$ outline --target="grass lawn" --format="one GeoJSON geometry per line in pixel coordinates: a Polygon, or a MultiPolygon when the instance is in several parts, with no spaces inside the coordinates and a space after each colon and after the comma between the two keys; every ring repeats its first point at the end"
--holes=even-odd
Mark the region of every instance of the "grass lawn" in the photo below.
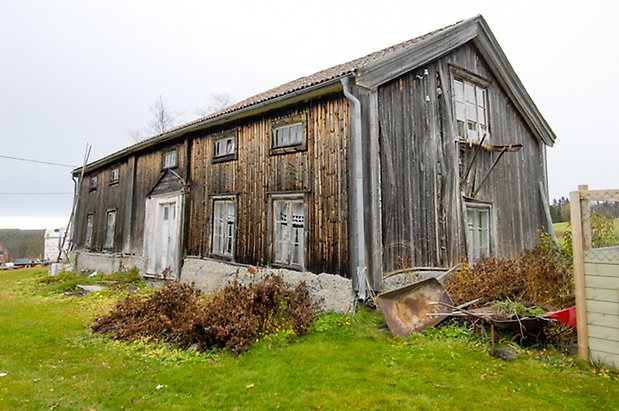
{"type": "Polygon", "coordinates": [[[616,374],[596,369],[564,356],[534,351],[523,351],[518,359],[507,363],[487,355],[487,344],[469,336],[462,328],[446,327],[405,339],[393,339],[387,330],[377,328],[382,319],[378,313],[361,313],[355,316],[323,315],[309,334],[288,345],[276,339],[260,342],[249,351],[237,357],[226,353],[195,354],[159,345],[119,343],[90,335],[89,326],[94,317],[110,307],[115,297],[105,293],[95,293],[82,297],[58,295],[46,296],[33,293],[35,279],[45,275],[41,268],[0,272],[0,376],[0,410],[81,409],[111,410],[124,409],[398,409],[619,409],[619,381],[616,374]]]}

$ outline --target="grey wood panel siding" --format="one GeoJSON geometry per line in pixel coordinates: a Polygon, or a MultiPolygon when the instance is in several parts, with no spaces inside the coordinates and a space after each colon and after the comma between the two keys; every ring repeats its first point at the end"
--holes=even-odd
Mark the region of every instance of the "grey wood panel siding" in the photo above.
{"type": "Polygon", "coordinates": [[[270,264],[271,246],[269,212],[270,196],[274,194],[303,193],[307,200],[307,269],[314,272],[324,272],[348,275],[348,146],[349,136],[348,102],[341,96],[331,96],[266,115],[231,124],[224,129],[216,129],[194,137],[192,141],[190,178],[192,183],[187,242],[187,255],[211,256],[212,242],[212,197],[220,195],[233,195],[237,200],[235,262],[264,265],[270,264]],[[274,122],[300,115],[306,117],[307,150],[270,155],[271,126],[274,122]],[[237,138],[237,159],[213,163],[214,139],[222,135],[222,131],[235,131],[237,138]]]}
{"type": "Polygon", "coordinates": [[[465,258],[465,227],[461,210],[460,189],[468,196],[479,188],[476,199],[493,203],[493,253],[510,258],[535,245],[535,231],[544,224],[544,214],[538,186],[543,179],[543,166],[537,142],[494,78],[475,46],[469,43],[437,61],[400,77],[380,87],[378,91],[379,103],[383,228],[384,272],[415,266],[451,266],[465,258]],[[489,143],[496,145],[516,143],[524,146],[519,152],[505,153],[481,187],[481,182],[499,153],[480,150],[465,183],[460,183],[460,175],[471,160],[476,147],[456,143],[452,103],[452,64],[490,81],[488,89],[490,133],[489,143]]]}
{"type": "Polygon", "coordinates": [[[146,196],[153,190],[166,191],[179,189],[178,178],[172,178],[167,175],[163,176],[162,165],[162,154],[172,148],[177,147],[177,167],[173,169],[184,178],[184,146],[179,144],[165,146],[159,150],[144,152],[135,155],[135,161],[126,159],[122,162],[109,165],[86,173],[80,187],[80,201],[76,216],[76,236],[75,240],[77,249],[84,249],[87,214],[94,214],[92,245],[90,249],[94,251],[110,251],[128,254],[142,255],[144,220],[144,211],[146,196]],[[113,250],[103,250],[103,244],[105,239],[106,221],[106,214],[108,210],[116,210],[116,218],[113,250]],[[109,183],[110,171],[118,166],[120,172],[119,181],[113,184],[109,183]],[[97,190],[90,190],[89,186],[90,178],[96,174],[98,180],[97,190]],[[156,187],[161,178],[162,187],[156,187]],[[135,179],[131,178],[134,172],[135,179]],[[133,194],[128,194],[130,189],[133,194]]]}
{"type": "Polygon", "coordinates": [[[126,187],[129,183],[130,171],[127,162],[111,164],[102,169],[86,173],[80,187],[80,202],[76,213],[75,242],[77,248],[83,248],[86,232],[86,215],[93,214],[93,235],[90,249],[94,251],[121,251],[126,228],[123,224],[127,210],[124,206],[125,202],[124,198],[126,187]],[[108,210],[116,210],[116,218],[113,248],[109,250],[103,250],[106,228],[106,215],[108,210]],[[119,168],[119,178],[117,182],[110,183],[110,171],[115,168],[119,168]],[[97,176],[97,187],[94,191],[90,189],[90,180],[93,176],[97,176]]]}

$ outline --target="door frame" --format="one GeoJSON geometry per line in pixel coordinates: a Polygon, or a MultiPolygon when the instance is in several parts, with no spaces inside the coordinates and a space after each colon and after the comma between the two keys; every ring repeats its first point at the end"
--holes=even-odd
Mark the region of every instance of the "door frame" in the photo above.
{"type": "Polygon", "coordinates": [[[148,276],[156,276],[162,274],[156,270],[158,262],[156,257],[161,251],[159,245],[158,238],[160,237],[162,225],[161,211],[163,205],[174,203],[177,205],[176,216],[176,241],[170,245],[176,247],[175,254],[170,265],[170,277],[179,279],[181,263],[181,251],[183,230],[184,204],[184,196],[182,191],[158,195],[154,195],[146,198],[145,205],[143,254],[145,261],[145,271],[148,276]]]}

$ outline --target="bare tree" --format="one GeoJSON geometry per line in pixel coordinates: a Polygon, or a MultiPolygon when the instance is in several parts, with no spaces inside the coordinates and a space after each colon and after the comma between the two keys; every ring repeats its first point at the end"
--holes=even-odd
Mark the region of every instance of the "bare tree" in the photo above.
{"type": "Polygon", "coordinates": [[[149,123],[147,130],[150,134],[162,134],[171,129],[179,123],[179,113],[170,109],[161,95],[160,95],[158,100],[152,105],[149,108],[153,116],[152,120],[149,123]]]}
{"type": "Polygon", "coordinates": [[[163,134],[176,126],[181,120],[179,112],[170,109],[165,99],[160,95],[158,99],[153,104],[149,106],[149,109],[152,114],[152,118],[149,122],[146,128],[142,129],[138,128],[134,129],[127,129],[127,134],[131,137],[134,142],[139,142],[144,140],[150,136],[163,134]]]}
{"type": "Polygon", "coordinates": [[[233,97],[227,92],[221,93],[211,93],[207,99],[207,103],[205,107],[203,107],[196,109],[196,114],[200,116],[205,116],[209,114],[213,113],[227,107],[233,103],[234,101],[233,97]]]}

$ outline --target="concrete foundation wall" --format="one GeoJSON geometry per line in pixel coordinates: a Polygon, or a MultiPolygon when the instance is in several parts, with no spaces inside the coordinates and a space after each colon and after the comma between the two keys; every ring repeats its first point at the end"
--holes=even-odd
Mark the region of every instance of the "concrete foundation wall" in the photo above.
{"type": "Polygon", "coordinates": [[[304,280],[314,301],[321,301],[321,310],[343,313],[352,311],[354,299],[351,280],[342,277],[334,274],[318,274],[280,269],[260,268],[256,274],[250,274],[245,266],[238,266],[218,261],[189,257],[184,260],[183,267],[181,271],[180,280],[187,283],[194,283],[196,287],[207,293],[221,289],[234,280],[235,276],[242,285],[261,279],[270,274],[278,274],[288,286],[294,287],[304,280]]]}
{"type": "Polygon", "coordinates": [[[83,252],[79,251],[75,253],[76,269],[80,271],[99,271],[107,273],[125,271],[136,266],[140,274],[145,275],[145,269],[143,257],[135,256],[130,256],[108,253],[101,253],[83,252]]]}

